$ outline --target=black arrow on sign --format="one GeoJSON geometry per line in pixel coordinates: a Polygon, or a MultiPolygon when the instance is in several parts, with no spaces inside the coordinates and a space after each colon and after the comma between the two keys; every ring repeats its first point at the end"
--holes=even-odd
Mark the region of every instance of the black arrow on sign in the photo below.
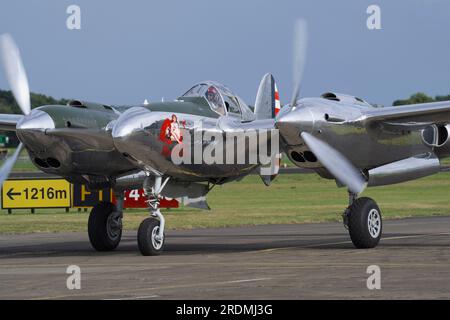
{"type": "Polygon", "coordinates": [[[20,196],[21,194],[21,192],[13,192],[13,188],[12,188],[7,192],[7,196],[12,200],[14,200],[13,196],[20,196]]]}

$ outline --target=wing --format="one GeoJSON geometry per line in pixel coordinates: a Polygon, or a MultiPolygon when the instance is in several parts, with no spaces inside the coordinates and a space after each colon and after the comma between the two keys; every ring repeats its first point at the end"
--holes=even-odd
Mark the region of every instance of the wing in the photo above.
{"type": "Polygon", "coordinates": [[[420,130],[431,124],[445,124],[450,123],[450,101],[444,101],[442,102],[427,103],[419,104],[415,104],[404,106],[400,106],[380,108],[375,109],[365,112],[361,121],[365,126],[372,129],[376,128],[389,131],[420,130]]]}
{"type": "Polygon", "coordinates": [[[11,114],[0,114],[0,130],[13,131],[15,131],[17,122],[21,120],[23,117],[23,115],[11,114]]]}

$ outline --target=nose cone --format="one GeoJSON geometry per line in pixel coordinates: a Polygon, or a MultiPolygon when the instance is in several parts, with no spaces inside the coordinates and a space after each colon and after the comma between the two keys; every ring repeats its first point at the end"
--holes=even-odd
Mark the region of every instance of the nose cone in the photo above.
{"type": "Polygon", "coordinates": [[[53,120],[49,114],[43,111],[38,109],[34,109],[27,115],[22,118],[16,125],[16,133],[20,141],[24,143],[28,150],[32,150],[35,152],[39,152],[48,147],[50,143],[49,138],[46,134],[46,129],[55,129],[55,124],[53,120]]]}
{"type": "Polygon", "coordinates": [[[114,125],[112,132],[113,139],[126,139],[134,133],[141,130],[148,124],[146,120],[151,113],[148,109],[141,107],[133,107],[126,111],[119,117],[114,125]]]}
{"type": "Polygon", "coordinates": [[[25,116],[17,123],[16,128],[17,131],[35,130],[44,131],[47,129],[55,129],[55,124],[53,120],[48,113],[37,109],[31,111],[31,113],[25,116]]]}
{"type": "Polygon", "coordinates": [[[289,108],[285,108],[284,112],[279,114],[276,120],[275,126],[279,129],[281,135],[289,145],[296,145],[302,142],[300,135],[301,132],[312,132],[314,128],[314,118],[312,112],[306,107],[301,107],[293,108],[287,107],[289,108]]]}

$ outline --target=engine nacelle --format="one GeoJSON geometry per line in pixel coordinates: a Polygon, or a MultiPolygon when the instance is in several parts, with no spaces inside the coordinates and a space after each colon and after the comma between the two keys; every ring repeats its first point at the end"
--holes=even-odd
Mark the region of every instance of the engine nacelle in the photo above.
{"type": "Polygon", "coordinates": [[[432,153],[425,154],[397,161],[372,169],[368,171],[368,186],[377,186],[393,184],[413,180],[434,174],[440,172],[440,162],[438,157],[432,153]]]}

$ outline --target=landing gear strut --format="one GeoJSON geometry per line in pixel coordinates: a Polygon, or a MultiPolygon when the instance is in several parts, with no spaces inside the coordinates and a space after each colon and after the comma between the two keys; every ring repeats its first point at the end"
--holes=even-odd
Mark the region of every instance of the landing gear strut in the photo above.
{"type": "Polygon", "coordinates": [[[352,242],[356,248],[375,248],[381,239],[382,231],[382,222],[381,211],[376,203],[373,199],[365,197],[357,198],[357,195],[349,192],[349,205],[343,215],[344,224],[348,230],[352,242]]]}
{"type": "Polygon", "coordinates": [[[119,244],[121,239],[122,231],[123,203],[123,193],[120,193],[115,194],[117,202],[117,206],[110,202],[99,202],[91,211],[88,222],[88,233],[90,242],[93,248],[98,251],[110,251],[115,249],[119,244]]]}
{"type": "Polygon", "coordinates": [[[145,256],[158,255],[164,250],[164,238],[165,220],[159,209],[161,192],[170,178],[166,178],[162,183],[162,176],[156,176],[153,186],[150,185],[150,177],[147,177],[144,182],[144,191],[148,198],[147,202],[149,206],[149,210],[151,214],[151,217],[147,218],[140,224],[137,235],[138,245],[141,254],[145,256]]]}

